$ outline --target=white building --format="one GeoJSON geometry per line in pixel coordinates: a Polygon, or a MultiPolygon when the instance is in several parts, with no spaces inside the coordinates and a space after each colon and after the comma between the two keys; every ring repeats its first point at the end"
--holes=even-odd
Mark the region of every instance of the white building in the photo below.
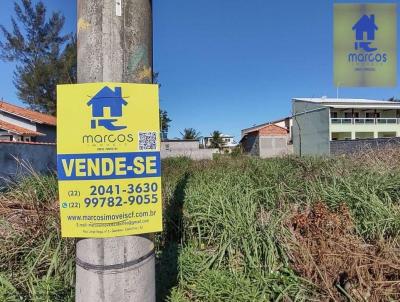
{"type": "MultiPolygon", "coordinates": [[[[232,135],[222,134],[221,135],[221,136],[223,143],[222,149],[232,149],[238,145],[238,143],[237,143],[232,135]]],[[[212,144],[212,136],[206,136],[201,138],[201,145],[205,148],[211,148],[212,144]]]]}
{"type": "Polygon", "coordinates": [[[0,100],[0,141],[14,141],[35,142],[56,143],[56,118],[52,116],[23,108],[0,100]]]}
{"type": "Polygon", "coordinates": [[[380,100],[324,98],[295,98],[292,100],[293,110],[293,135],[294,149],[297,154],[304,155],[323,155],[337,153],[336,148],[340,143],[340,146],[346,146],[346,150],[360,148],[362,141],[375,144],[386,142],[392,142],[397,141],[400,136],[400,102],[380,100]]]}

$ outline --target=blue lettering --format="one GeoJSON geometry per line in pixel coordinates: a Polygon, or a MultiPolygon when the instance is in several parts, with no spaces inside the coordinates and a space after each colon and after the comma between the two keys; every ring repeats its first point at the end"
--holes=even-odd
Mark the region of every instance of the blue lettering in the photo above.
{"type": "Polygon", "coordinates": [[[58,176],[59,180],[84,180],[107,179],[121,179],[153,177],[159,177],[161,174],[160,167],[161,165],[159,152],[134,152],[130,153],[120,153],[98,154],[63,154],[57,155],[58,176]]]}

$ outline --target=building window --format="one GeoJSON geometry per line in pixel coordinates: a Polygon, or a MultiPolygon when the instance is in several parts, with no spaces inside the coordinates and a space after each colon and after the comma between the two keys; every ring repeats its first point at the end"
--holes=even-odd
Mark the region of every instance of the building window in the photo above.
{"type": "Polygon", "coordinates": [[[374,137],[374,133],[372,132],[356,132],[355,134],[355,138],[358,139],[373,139],[374,137]]]}
{"type": "Polygon", "coordinates": [[[359,118],[359,112],[345,112],[345,118],[359,118]]]}
{"type": "Polygon", "coordinates": [[[378,111],[377,113],[373,112],[367,112],[366,114],[366,118],[380,118],[380,114],[378,111]]]}
{"type": "Polygon", "coordinates": [[[336,112],[331,112],[331,118],[338,118],[338,113],[336,112]]]}
{"type": "Polygon", "coordinates": [[[378,134],[378,138],[391,138],[396,137],[396,132],[379,132],[378,134]]]}
{"type": "Polygon", "coordinates": [[[0,141],[12,141],[13,137],[9,135],[0,135],[0,141]]]}
{"type": "Polygon", "coordinates": [[[351,140],[351,132],[332,132],[331,136],[331,140],[333,141],[340,140],[351,140]]]}

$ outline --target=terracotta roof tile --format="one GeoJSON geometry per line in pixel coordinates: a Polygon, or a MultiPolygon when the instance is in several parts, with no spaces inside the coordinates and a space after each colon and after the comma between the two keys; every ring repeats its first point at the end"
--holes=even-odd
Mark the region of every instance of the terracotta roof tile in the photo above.
{"type": "Polygon", "coordinates": [[[56,117],[38,112],[34,111],[24,108],[8,103],[4,101],[0,101],[0,111],[3,111],[14,115],[19,116],[34,122],[55,126],[56,126],[56,117]]]}
{"type": "Polygon", "coordinates": [[[9,122],[0,121],[0,129],[2,129],[19,135],[34,136],[40,136],[45,135],[45,134],[28,129],[8,123],[9,122]]]}
{"type": "Polygon", "coordinates": [[[276,124],[283,121],[288,120],[292,118],[293,117],[290,116],[277,120],[265,123],[257,125],[255,125],[252,127],[244,129],[242,129],[242,135],[256,131],[265,127],[266,126],[276,124]]]}
{"type": "Polygon", "coordinates": [[[287,128],[279,126],[280,125],[270,124],[272,125],[268,125],[258,130],[259,135],[273,136],[280,135],[284,135],[289,133],[289,131],[287,128]]]}
{"type": "Polygon", "coordinates": [[[263,129],[274,128],[281,129],[281,130],[286,132],[287,133],[290,131],[285,127],[280,126],[275,124],[265,124],[258,127],[254,127],[254,129],[250,129],[243,134],[246,135],[255,132],[259,132],[263,130],[263,129]]]}
{"type": "Polygon", "coordinates": [[[4,141],[0,140],[0,144],[21,144],[38,145],[43,145],[56,146],[56,143],[52,143],[38,142],[32,142],[16,141],[4,141]]]}

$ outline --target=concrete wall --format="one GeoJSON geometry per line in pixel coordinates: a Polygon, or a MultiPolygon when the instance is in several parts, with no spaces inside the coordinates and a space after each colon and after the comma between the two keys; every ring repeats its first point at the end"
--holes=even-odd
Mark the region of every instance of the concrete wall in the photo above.
{"type": "Polygon", "coordinates": [[[246,137],[242,142],[243,152],[247,154],[255,156],[259,156],[259,136],[255,134],[250,134],[246,136],[246,137]]]}
{"type": "Polygon", "coordinates": [[[56,170],[56,144],[37,144],[17,142],[0,142],[0,184],[4,183],[6,179],[15,179],[19,176],[30,173],[22,165],[28,165],[35,171],[44,173],[56,170]]]}
{"type": "Polygon", "coordinates": [[[292,145],[289,145],[290,136],[288,135],[284,135],[280,136],[260,136],[259,139],[259,157],[264,158],[280,156],[293,153],[293,150],[292,145]]]}
{"type": "Polygon", "coordinates": [[[298,101],[293,101],[293,145],[295,154],[300,155],[329,155],[330,146],[329,141],[330,141],[329,122],[329,108],[321,106],[320,104],[316,104],[298,101]]]}
{"type": "Polygon", "coordinates": [[[56,143],[56,128],[57,127],[48,125],[42,124],[37,124],[37,131],[41,133],[46,134],[46,136],[38,136],[36,139],[37,142],[56,143]]]}
{"type": "Polygon", "coordinates": [[[161,142],[161,151],[165,151],[190,150],[198,150],[199,148],[199,141],[197,140],[167,140],[161,142]]]}
{"type": "Polygon", "coordinates": [[[161,158],[163,159],[173,157],[180,157],[185,156],[183,157],[188,157],[194,160],[200,160],[209,159],[209,160],[213,159],[213,154],[217,153],[219,149],[199,149],[195,150],[178,150],[172,151],[162,150],[161,153],[161,158]]]}
{"type": "Polygon", "coordinates": [[[218,149],[199,149],[199,141],[195,140],[169,140],[161,142],[161,158],[178,157],[183,156],[188,157],[194,160],[213,159],[213,154],[218,152],[218,149]]]}
{"type": "Polygon", "coordinates": [[[258,156],[262,158],[266,158],[284,155],[293,153],[293,145],[289,144],[290,138],[289,133],[284,135],[276,135],[272,136],[266,135],[247,135],[245,139],[242,141],[243,153],[254,156],[258,156]]]}
{"type": "Polygon", "coordinates": [[[364,151],[370,149],[376,149],[388,147],[400,146],[400,137],[396,137],[392,138],[368,139],[355,140],[335,141],[330,141],[330,152],[332,155],[343,154],[349,154],[357,152],[364,151]]]}

